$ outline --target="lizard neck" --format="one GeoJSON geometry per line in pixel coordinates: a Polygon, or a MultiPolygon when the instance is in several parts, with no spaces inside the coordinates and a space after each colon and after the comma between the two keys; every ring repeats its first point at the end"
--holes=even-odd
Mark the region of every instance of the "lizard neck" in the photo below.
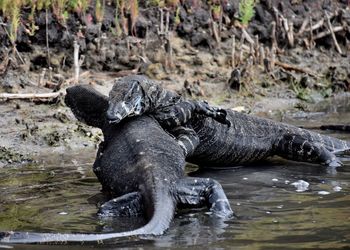
{"type": "Polygon", "coordinates": [[[149,112],[153,112],[168,106],[173,105],[179,102],[181,98],[181,96],[174,92],[166,90],[157,84],[156,83],[150,84],[149,82],[146,84],[141,84],[142,87],[145,94],[145,109],[149,112]]]}

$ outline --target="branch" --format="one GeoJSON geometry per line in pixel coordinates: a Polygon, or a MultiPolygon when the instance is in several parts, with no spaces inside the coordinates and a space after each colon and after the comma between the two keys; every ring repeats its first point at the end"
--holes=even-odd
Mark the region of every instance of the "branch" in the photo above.
{"type": "Polygon", "coordinates": [[[327,12],[325,10],[325,15],[327,23],[328,28],[331,33],[331,35],[337,50],[341,55],[342,53],[342,51],[339,45],[334,32],[330,19],[330,18],[327,12]]]}
{"type": "Polygon", "coordinates": [[[295,65],[284,63],[279,61],[275,61],[275,65],[277,65],[287,70],[293,70],[299,72],[305,73],[309,75],[314,77],[318,77],[317,74],[306,68],[299,67],[295,65]]]}
{"type": "MultiPolygon", "coordinates": [[[[330,30],[325,31],[318,34],[314,37],[315,40],[319,39],[331,34],[330,30]]],[[[333,27],[333,31],[334,33],[339,32],[344,30],[344,27],[340,26],[335,26],[337,27],[333,27]]]]}
{"type": "Polygon", "coordinates": [[[52,93],[27,93],[23,94],[17,93],[19,94],[11,93],[0,93],[0,99],[49,99],[56,98],[62,95],[64,93],[60,92],[54,92],[52,93]]]}

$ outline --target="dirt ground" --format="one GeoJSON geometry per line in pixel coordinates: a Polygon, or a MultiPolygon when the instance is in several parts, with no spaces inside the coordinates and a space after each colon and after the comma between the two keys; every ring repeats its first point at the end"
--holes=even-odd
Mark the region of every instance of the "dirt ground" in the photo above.
{"type": "MultiPolygon", "coordinates": [[[[68,150],[80,150],[87,147],[96,147],[102,138],[101,131],[78,123],[63,101],[65,89],[73,84],[73,39],[77,39],[80,46],[81,72],[79,83],[91,84],[107,95],[112,86],[111,79],[125,75],[139,73],[161,82],[165,87],[189,98],[206,99],[213,105],[240,110],[249,113],[272,117],[275,111],[280,113],[289,110],[312,110],[318,102],[331,98],[348,91],[350,87],[350,32],[350,10],[348,1],[308,1],[286,1],[262,1],[255,7],[256,13],[246,30],[253,39],[258,35],[257,45],[264,48],[274,48],[271,36],[271,23],[277,8],[279,20],[293,20],[296,34],[301,31],[303,23],[310,15],[314,25],[324,18],[324,10],[331,14],[331,22],[334,27],[347,27],[336,33],[336,38],[342,51],[338,51],[330,34],[318,40],[312,40],[306,32],[295,36],[295,45],[291,46],[282,27],[277,24],[276,37],[276,61],[298,67],[291,69],[281,64],[269,69],[272,57],[266,56],[262,63],[255,57],[250,43],[241,39],[243,28],[232,21],[238,9],[238,1],[230,1],[223,7],[222,24],[210,12],[210,6],[203,4],[190,12],[184,3],[180,7],[180,24],[177,25],[170,9],[171,59],[169,49],[169,40],[157,31],[159,20],[159,9],[140,6],[140,13],[136,27],[136,33],[116,38],[111,31],[113,27],[113,6],[107,6],[101,37],[95,22],[89,23],[82,17],[70,17],[67,28],[63,29],[51,15],[49,26],[50,59],[47,58],[47,50],[45,38],[45,23],[43,13],[38,13],[36,22],[40,31],[33,37],[29,37],[24,31],[20,31],[17,40],[18,54],[13,50],[4,32],[0,28],[0,60],[0,93],[62,93],[58,98],[44,99],[33,98],[25,100],[0,98],[0,111],[2,115],[0,122],[0,167],[39,159],[43,154],[62,153],[68,150]],[[219,43],[215,37],[212,27],[213,22],[221,25],[219,43]],[[232,34],[236,37],[234,63],[232,65],[232,34]],[[83,29],[79,30],[72,24],[78,22],[83,29]],[[234,72],[239,72],[239,81],[235,81],[234,72]],[[315,43],[310,46],[309,39],[315,43]]],[[[311,35],[316,36],[327,31],[324,24],[311,35]]]]}

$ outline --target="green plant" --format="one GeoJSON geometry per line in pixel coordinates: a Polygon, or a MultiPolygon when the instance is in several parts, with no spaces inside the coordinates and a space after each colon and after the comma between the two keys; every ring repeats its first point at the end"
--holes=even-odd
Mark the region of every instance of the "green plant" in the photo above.
{"type": "Polygon", "coordinates": [[[258,2],[255,0],[240,0],[239,5],[239,19],[242,25],[247,26],[248,24],[254,16],[255,14],[255,9],[254,11],[255,4],[258,2]]]}
{"type": "Polygon", "coordinates": [[[85,13],[89,5],[89,2],[91,1],[85,0],[69,0],[68,4],[68,8],[78,13],[78,14],[83,13],[85,13]]]}
{"type": "MultiPolygon", "coordinates": [[[[13,44],[15,43],[17,37],[17,33],[20,22],[20,8],[16,6],[11,9],[11,18],[10,35],[10,39],[13,44]]],[[[18,1],[19,3],[19,0],[18,1]]]]}
{"type": "Polygon", "coordinates": [[[138,1],[136,0],[130,0],[129,3],[130,12],[131,22],[131,29],[132,35],[134,35],[136,34],[135,25],[139,14],[139,10],[138,1]]]}
{"type": "Polygon", "coordinates": [[[163,1],[161,0],[148,0],[150,1],[146,1],[147,7],[159,7],[161,8],[165,6],[165,4],[164,0],[163,1]]]}
{"type": "Polygon", "coordinates": [[[175,25],[181,24],[179,23],[181,22],[180,15],[180,7],[177,7],[175,13],[175,21],[174,19],[175,25]]]}
{"type": "Polygon", "coordinates": [[[119,0],[115,0],[115,6],[116,4],[115,11],[115,15],[114,19],[115,23],[115,30],[111,31],[118,37],[122,35],[122,31],[119,18],[120,14],[120,7],[119,0]]]}
{"type": "Polygon", "coordinates": [[[310,90],[308,88],[304,88],[298,84],[296,83],[292,83],[291,86],[291,88],[296,95],[297,98],[304,101],[308,102],[312,102],[312,99],[310,95],[310,90]]]}
{"type": "Polygon", "coordinates": [[[214,4],[212,5],[211,6],[211,13],[214,20],[219,20],[221,15],[222,9],[222,8],[221,4],[214,4]]]}
{"type": "Polygon", "coordinates": [[[104,13],[104,0],[101,1],[103,1],[102,5],[100,0],[96,0],[95,10],[95,14],[96,20],[98,23],[101,23],[103,19],[104,13]]]}

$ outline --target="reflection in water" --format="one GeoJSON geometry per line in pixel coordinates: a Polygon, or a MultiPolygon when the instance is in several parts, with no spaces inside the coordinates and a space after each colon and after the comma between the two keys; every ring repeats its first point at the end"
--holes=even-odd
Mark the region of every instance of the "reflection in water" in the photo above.
{"type": "MultiPolygon", "coordinates": [[[[350,159],[341,158],[346,165],[337,169],[303,163],[289,162],[277,159],[251,166],[218,171],[204,171],[191,174],[203,177],[212,177],[221,182],[238,218],[226,221],[210,216],[205,209],[199,209],[179,211],[167,233],[160,237],[130,238],[113,240],[101,245],[90,245],[89,247],[108,249],[124,248],[129,249],[152,249],[156,247],[178,249],[188,246],[195,246],[201,248],[270,249],[330,249],[350,247],[350,159]],[[308,187],[300,193],[294,184],[302,181],[308,183],[308,187]]],[[[106,198],[100,192],[100,186],[90,168],[96,152],[92,151],[75,154],[45,157],[43,164],[34,164],[13,168],[0,169],[0,231],[11,230],[50,232],[100,232],[123,231],[140,226],[144,221],[140,218],[118,218],[100,221],[96,215],[97,208],[106,198]]],[[[17,246],[16,249],[86,249],[86,246],[17,246]]],[[[340,134],[335,136],[350,139],[350,134],[340,134]]],[[[305,121],[299,120],[300,125],[305,121]]]]}

